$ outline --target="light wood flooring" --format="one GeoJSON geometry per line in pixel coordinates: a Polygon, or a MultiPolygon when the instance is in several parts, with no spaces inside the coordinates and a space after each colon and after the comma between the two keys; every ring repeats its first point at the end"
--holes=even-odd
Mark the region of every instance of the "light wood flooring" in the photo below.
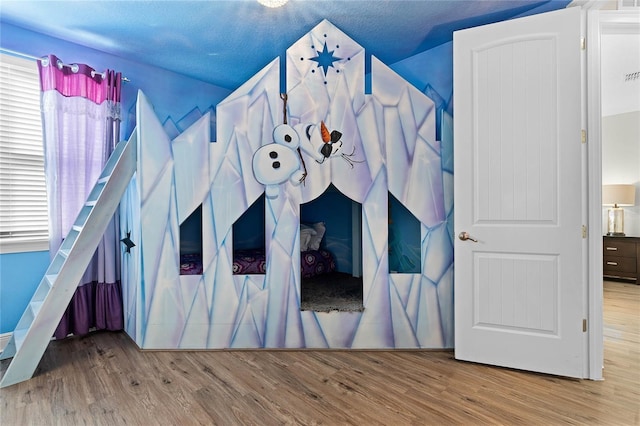
{"type": "Polygon", "coordinates": [[[194,352],[174,351],[152,352],[138,350],[125,333],[97,333],[81,338],[73,338],[50,343],[35,376],[31,380],[0,390],[0,425],[68,425],[91,424],[116,425],[210,425],[348,424],[367,425],[443,424],[618,425],[640,425],[640,285],[605,282],[605,381],[576,380],[455,361],[450,351],[238,351],[194,352]]]}

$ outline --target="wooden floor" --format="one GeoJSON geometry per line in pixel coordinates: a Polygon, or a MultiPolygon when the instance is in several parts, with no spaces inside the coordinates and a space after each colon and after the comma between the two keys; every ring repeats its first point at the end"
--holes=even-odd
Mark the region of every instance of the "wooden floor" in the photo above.
{"type": "Polygon", "coordinates": [[[640,425],[640,286],[605,282],[605,381],[574,380],[455,361],[452,352],[406,351],[287,351],[157,352],[139,351],[124,333],[102,333],[50,343],[34,379],[0,390],[0,425],[75,425],[82,424],[129,425],[254,424],[265,425],[288,424],[356,424],[360,425],[447,424],[520,424],[543,425],[569,424],[610,425],[640,425]]]}

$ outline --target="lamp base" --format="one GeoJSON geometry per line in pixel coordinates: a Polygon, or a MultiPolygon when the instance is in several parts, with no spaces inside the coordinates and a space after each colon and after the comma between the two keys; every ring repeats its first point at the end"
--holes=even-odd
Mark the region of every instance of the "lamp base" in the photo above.
{"type": "Polygon", "coordinates": [[[607,236],[614,237],[625,237],[626,235],[625,233],[621,232],[609,232],[605,235],[607,236]]]}
{"type": "Polygon", "coordinates": [[[608,210],[608,224],[607,235],[612,236],[625,236],[624,231],[624,210],[616,206],[608,210]]]}

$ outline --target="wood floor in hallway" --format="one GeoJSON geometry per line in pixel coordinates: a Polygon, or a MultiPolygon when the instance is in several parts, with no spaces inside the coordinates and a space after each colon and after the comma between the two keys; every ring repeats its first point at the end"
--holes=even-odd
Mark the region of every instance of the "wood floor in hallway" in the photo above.
{"type": "Polygon", "coordinates": [[[640,425],[640,286],[605,281],[604,313],[605,359],[604,381],[576,380],[454,361],[451,351],[157,351],[140,351],[125,333],[95,333],[88,336],[51,342],[32,380],[0,390],[0,425],[70,425],[89,424],[112,425],[230,425],[329,424],[379,425],[506,424],[556,425],[562,424],[599,425],[640,425]]]}

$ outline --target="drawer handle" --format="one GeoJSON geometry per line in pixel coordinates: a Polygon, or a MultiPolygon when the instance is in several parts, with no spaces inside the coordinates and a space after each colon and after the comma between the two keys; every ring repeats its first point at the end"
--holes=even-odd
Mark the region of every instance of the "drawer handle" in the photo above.
{"type": "Polygon", "coordinates": [[[619,249],[616,247],[606,247],[606,250],[609,251],[616,251],[619,249]]]}
{"type": "Polygon", "coordinates": [[[619,264],[616,262],[611,262],[609,261],[605,263],[608,265],[616,266],[619,264]]]}

